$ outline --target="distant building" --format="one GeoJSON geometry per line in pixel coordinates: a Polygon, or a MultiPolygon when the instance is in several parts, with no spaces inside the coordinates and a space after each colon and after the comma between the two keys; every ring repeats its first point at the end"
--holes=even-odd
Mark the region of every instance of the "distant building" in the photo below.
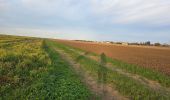
{"type": "Polygon", "coordinates": [[[154,46],[161,46],[161,44],[159,43],[154,43],[154,46]]]}
{"type": "Polygon", "coordinates": [[[150,41],[146,41],[148,42],[145,42],[145,45],[151,45],[150,41]]]}
{"type": "Polygon", "coordinates": [[[106,41],[105,43],[110,43],[110,41],[106,41]]]}
{"type": "Polygon", "coordinates": [[[130,45],[126,42],[122,42],[122,45],[130,45]]]}

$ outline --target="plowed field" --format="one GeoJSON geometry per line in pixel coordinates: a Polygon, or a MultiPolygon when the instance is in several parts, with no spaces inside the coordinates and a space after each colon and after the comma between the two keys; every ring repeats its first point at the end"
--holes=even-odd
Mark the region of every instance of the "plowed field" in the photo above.
{"type": "Polygon", "coordinates": [[[93,52],[99,54],[100,54],[103,52],[108,56],[114,59],[120,60],[125,62],[138,65],[144,67],[149,68],[153,68],[151,69],[157,70],[166,74],[170,75],[170,48],[158,47],[149,47],[143,46],[145,47],[133,46],[125,46],[121,45],[105,44],[101,43],[83,42],[75,41],[61,40],[57,40],[55,41],[61,42],[68,45],[78,48],[88,51],[93,52]]]}

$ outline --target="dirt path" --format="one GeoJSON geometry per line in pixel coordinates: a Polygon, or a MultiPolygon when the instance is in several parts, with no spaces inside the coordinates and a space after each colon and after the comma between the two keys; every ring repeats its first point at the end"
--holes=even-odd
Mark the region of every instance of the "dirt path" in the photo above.
{"type": "MultiPolygon", "coordinates": [[[[60,54],[62,57],[64,59],[70,63],[70,64],[74,69],[78,75],[80,75],[81,78],[82,76],[82,81],[86,84],[93,93],[97,93],[95,94],[103,97],[101,98],[104,100],[128,100],[128,99],[122,96],[117,92],[119,91],[114,90],[111,86],[107,85],[99,84],[97,83],[97,79],[96,81],[93,77],[92,78],[90,74],[82,69],[80,64],[76,63],[71,57],[62,50],[58,49],[55,50],[59,53],[60,53],[60,54]],[[104,93],[106,95],[103,95],[103,90],[103,88],[105,92],[104,93]]],[[[96,99],[97,98],[93,97],[92,100],[96,99]]]]}

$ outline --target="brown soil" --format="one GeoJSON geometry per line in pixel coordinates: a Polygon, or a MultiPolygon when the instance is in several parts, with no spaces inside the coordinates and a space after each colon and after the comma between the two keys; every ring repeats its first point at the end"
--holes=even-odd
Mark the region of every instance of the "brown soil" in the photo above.
{"type": "MultiPolygon", "coordinates": [[[[82,69],[81,65],[75,62],[70,56],[65,53],[64,52],[64,51],[57,49],[55,50],[58,52],[59,52],[63,59],[64,59],[70,63],[70,64],[74,69],[79,76],[80,74],[80,76],[82,80],[89,88],[92,92],[99,96],[101,96],[102,94],[103,96],[102,97],[103,100],[128,100],[128,99],[122,96],[117,92],[119,91],[114,90],[111,86],[107,85],[99,84],[97,82],[90,74],[90,73],[87,72],[82,69]],[[103,95],[103,93],[103,89],[104,89],[104,93],[105,95],[103,95]]],[[[93,100],[97,98],[93,97],[92,97],[93,100]]]]}
{"type": "Polygon", "coordinates": [[[120,45],[104,44],[100,43],[84,42],[75,41],[63,40],[56,40],[54,41],[60,42],[64,44],[65,44],[78,48],[91,52],[98,53],[96,54],[100,54],[103,52],[108,56],[114,59],[122,60],[123,61],[129,63],[135,64],[143,67],[150,68],[154,69],[155,70],[159,71],[168,75],[170,75],[170,48],[153,47],[149,47],[145,46],[144,47],[136,46],[124,46],[120,45]]]}

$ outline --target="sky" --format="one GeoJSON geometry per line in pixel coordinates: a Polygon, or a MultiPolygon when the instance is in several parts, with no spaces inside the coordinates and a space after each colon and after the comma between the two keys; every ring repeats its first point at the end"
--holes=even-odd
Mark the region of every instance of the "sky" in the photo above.
{"type": "Polygon", "coordinates": [[[48,38],[69,39],[76,39],[104,41],[114,41],[137,42],[141,42],[146,41],[166,43],[170,43],[170,0],[0,0],[0,34],[20,35],[25,36],[44,37],[48,38]]]}

